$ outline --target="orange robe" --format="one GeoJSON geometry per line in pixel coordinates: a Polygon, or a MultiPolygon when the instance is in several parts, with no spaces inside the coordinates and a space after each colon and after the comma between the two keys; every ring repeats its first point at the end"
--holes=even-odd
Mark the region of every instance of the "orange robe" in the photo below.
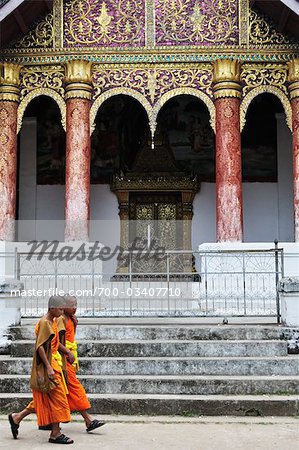
{"type": "MultiPolygon", "coordinates": [[[[67,392],[61,368],[55,358],[58,352],[59,342],[59,335],[56,321],[54,320],[51,325],[52,331],[51,349],[52,353],[51,362],[51,366],[55,372],[55,375],[57,386],[48,392],[42,392],[33,388],[33,401],[26,407],[30,410],[30,406],[34,409],[37,415],[38,425],[41,426],[47,425],[52,423],[67,422],[71,421],[70,410],[66,394],[67,392]]],[[[38,323],[35,330],[37,337],[37,343],[40,327],[43,326],[42,322],[46,319],[41,319],[38,323]]],[[[35,352],[40,348],[36,345],[35,352]]]]}
{"type": "MultiPolygon", "coordinates": [[[[67,361],[67,367],[66,365],[67,373],[67,380],[68,392],[67,396],[69,407],[71,411],[80,411],[85,410],[90,408],[91,406],[86,394],[85,390],[80,382],[76,376],[76,371],[77,367],[75,367],[67,361]]],[[[68,317],[68,321],[65,325],[66,333],[65,332],[66,345],[68,348],[68,342],[72,344],[75,342],[75,325],[72,319],[68,317]]]]}

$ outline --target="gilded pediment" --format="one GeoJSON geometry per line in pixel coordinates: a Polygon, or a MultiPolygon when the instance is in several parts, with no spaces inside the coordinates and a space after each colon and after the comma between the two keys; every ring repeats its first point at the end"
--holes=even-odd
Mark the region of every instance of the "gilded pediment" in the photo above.
{"type": "Polygon", "coordinates": [[[185,49],[199,47],[205,51],[229,48],[286,47],[296,44],[296,41],[280,33],[270,19],[255,9],[249,7],[249,0],[63,0],[54,0],[53,11],[38,22],[28,34],[14,43],[11,47],[24,48],[42,48],[46,49],[57,48],[65,48],[82,50],[113,49],[168,49],[181,48],[185,49]]]}

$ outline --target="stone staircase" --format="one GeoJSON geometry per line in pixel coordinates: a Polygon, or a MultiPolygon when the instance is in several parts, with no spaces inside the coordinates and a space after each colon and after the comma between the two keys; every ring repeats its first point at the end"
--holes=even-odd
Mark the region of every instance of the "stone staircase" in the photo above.
{"type": "MultiPolygon", "coordinates": [[[[299,355],[289,355],[287,349],[287,339],[297,331],[275,326],[246,325],[223,326],[176,324],[155,324],[151,325],[123,324],[120,320],[108,325],[87,321],[78,327],[77,336],[79,343],[80,367],[79,376],[91,400],[93,412],[101,414],[195,415],[278,416],[299,416],[299,355]]],[[[19,410],[25,406],[31,397],[28,383],[34,342],[33,322],[11,329],[10,354],[0,356],[0,409],[2,413],[19,410]]]]}

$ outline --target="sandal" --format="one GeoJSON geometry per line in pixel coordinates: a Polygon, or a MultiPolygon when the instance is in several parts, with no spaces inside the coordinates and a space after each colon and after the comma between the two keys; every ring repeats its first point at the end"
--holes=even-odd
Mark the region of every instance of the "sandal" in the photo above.
{"type": "Polygon", "coordinates": [[[55,438],[49,438],[49,443],[60,444],[73,444],[74,442],[73,440],[63,434],[62,434],[55,438]]]}
{"type": "Polygon", "coordinates": [[[94,419],[86,429],[87,432],[93,431],[94,430],[106,424],[104,423],[106,422],[101,422],[96,419],[95,420],[94,419]]]}
{"type": "Polygon", "coordinates": [[[16,424],[13,419],[12,416],[12,414],[9,414],[8,418],[10,425],[12,434],[14,439],[17,439],[18,434],[19,424],[16,424]]]}

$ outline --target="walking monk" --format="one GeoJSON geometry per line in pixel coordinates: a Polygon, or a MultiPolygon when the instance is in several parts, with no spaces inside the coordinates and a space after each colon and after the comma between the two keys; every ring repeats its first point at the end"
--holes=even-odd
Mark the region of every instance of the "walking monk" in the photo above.
{"type": "MultiPolygon", "coordinates": [[[[30,384],[33,394],[33,401],[39,427],[51,425],[51,430],[49,442],[57,444],[73,444],[73,440],[61,433],[59,424],[61,422],[65,423],[71,420],[69,407],[67,397],[67,389],[65,380],[62,369],[62,359],[58,350],[60,343],[57,322],[57,318],[62,315],[65,302],[64,297],[58,296],[53,296],[49,298],[48,308],[48,312],[40,319],[35,328],[36,340],[34,352],[30,384]]],[[[19,413],[23,416],[17,421],[14,416],[18,416],[18,414],[9,414],[9,420],[13,437],[17,439],[20,420],[33,411],[29,409],[25,409],[25,414],[19,413]]]]}
{"type": "Polygon", "coordinates": [[[104,425],[104,423],[92,418],[87,411],[91,406],[86,394],[85,390],[76,375],[79,365],[77,351],[77,343],[75,339],[77,320],[75,315],[77,307],[77,300],[75,296],[65,295],[64,298],[65,304],[63,316],[66,331],[65,336],[65,347],[75,358],[69,358],[67,352],[67,369],[68,391],[67,397],[69,406],[71,412],[78,411],[84,418],[86,426],[86,431],[89,432],[104,425]]]}
{"type": "MultiPolygon", "coordinates": [[[[75,316],[77,305],[77,298],[66,294],[63,298],[64,304],[64,313],[59,319],[57,324],[61,342],[59,346],[59,352],[65,354],[67,358],[66,370],[67,376],[67,385],[68,391],[67,398],[70,411],[79,411],[85,420],[87,433],[104,425],[104,423],[92,418],[87,411],[90,407],[90,403],[83,387],[77,378],[76,373],[79,367],[77,351],[77,343],[75,340],[75,333],[77,324],[77,320],[75,316]]],[[[34,401],[31,401],[22,412],[10,414],[9,419],[14,438],[17,438],[19,425],[23,418],[36,411],[34,401]]],[[[49,425],[40,425],[39,429],[49,429],[49,425]]]]}

